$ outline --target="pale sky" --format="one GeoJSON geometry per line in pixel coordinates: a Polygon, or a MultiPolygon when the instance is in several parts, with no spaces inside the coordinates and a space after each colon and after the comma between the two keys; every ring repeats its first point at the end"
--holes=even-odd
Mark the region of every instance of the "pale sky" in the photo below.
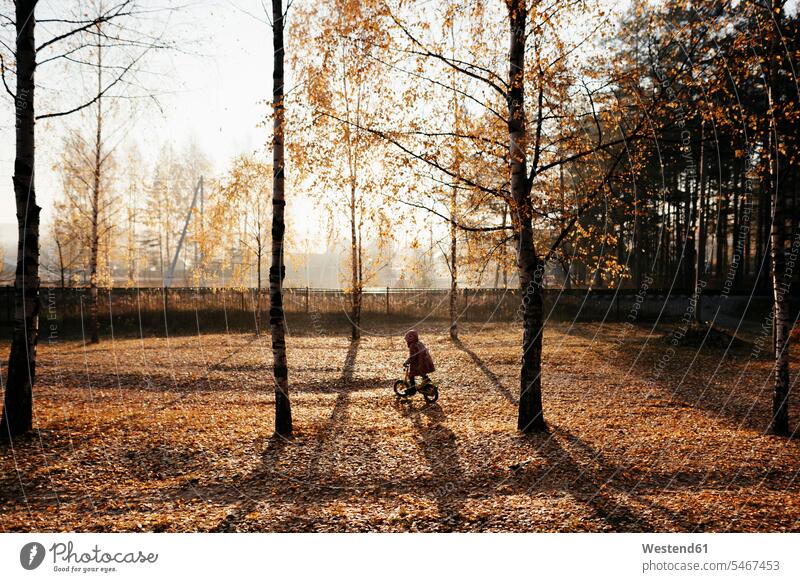
{"type": "MultiPolygon", "coordinates": [[[[244,11],[263,18],[261,3],[250,0],[199,0],[173,15],[177,37],[196,41],[188,47],[195,55],[168,51],[150,59],[145,68],[167,74],[154,88],[164,111],[163,115],[155,106],[140,106],[134,123],[124,123],[129,139],[136,141],[145,155],[150,155],[163,142],[172,140],[179,149],[191,139],[195,139],[213,162],[215,171],[222,172],[232,158],[241,153],[249,153],[261,147],[271,139],[271,127],[257,127],[269,114],[272,66],[271,29],[244,11]]],[[[43,209],[43,222],[50,221],[52,203],[60,188],[57,176],[52,167],[54,161],[53,138],[62,132],[66,118],[58,118],[37,124],[37,197],[43,209]]],[[[15,209],[11,179],[14,155],[13,113],[11,99],[6,95],[0,110],[0,177],[0,223],[14,223],[15,209]]],[[[37,11],[50,11],[58,4],[57,0],[42,1],[37,11]]],[[[47,69],[43,67],[37,74],[37,84],[48,85],[47,69]]],[[[47,37],[45,26],[37,26],[38,39],[47,37]]]]}
{"type": "MultiPolygon", "coordinates": [[[[144,155],[152,160],[163,143],[171,140],[178,152],[193,139],[212,161],[214,175],[221,175],[235,156],[264,149],[271,139],[271,125],[260,126],[270,115],[272,60],[271,30],[263,8],[271,3],[258,0],[179,0],[184,8],[169,15],[169,39],[186,41],[186,52],[166,51],[151,57],[144,68],[157,74],[144,77],[146,85],[157,93],[163,112],[152,106],[139,106],[133,118],[118,119],[108,125],[106,134],[115,131],[120,138],[137,144],[144,155]]],[[[42,209],[43,235],[47,236],[53,205],[61,190],[58,174],[53,168],[64,128],[81,120],[60,118],[37,124],[37,197],[42,209]]],[[[15,223],[15,207],[11,180],[14,154],[13,112],[10,98],[4,98],[0,107],[0,225],[15,223]]],[[[293,238],[300,247],[312,252],[324,252],[327,243],[322,217],[306,198],[290,192],[288,212],[293,238]]],[[[51,68],[43,67],[37,71],[37,84],[45,87],[37,98],[37,111],[49,110],[43,100],[47,93],[72,106],[84,100],[80,95],[70,95],[65,91],[81,81],[75,79],[61,80],[51,68]],[[62,94],[54,90],[65,86],[62,94]]],[[[56,12],[63,13],[63,0],[40,0],[37,17],[56,12]]],[[[7,228],[0,232],[0,245],[15,244],[16,231],[7,228]]],[[[169,0],[141,0],[145,6],[176,5],[169,0]]],[[[37,25],[38,42],[50,37],[46,25],[37,25]]],[[[287,66],[287,89],[291,90],[292,84],[287,66]]],[[[287,172],[292,173],[291,160],[287,160],[287,172]]],[[[287,34],[292,34],[290,13],[287,34]]]]}
{"type": "MultiPolygon", "coordinates": [[[[271,126],[262,124],[270,114],[272,59],[271,30],[266,20],[261,0],[186,0],[185,7],[170,14],[170,39],[185,41],[186,52],[168,51],[157,54],[146,63],[144,68],[156,74],[145,78],[148,87],[157,93],[164,113],[153,106],[140,106],[134,118],[115,121],[117,128],[107,128],[130,142],[136,142],[146,156],[154,156],[162,144],[171,140],[179,152],[191,139],[196,142],[212,161],[214,174],[221,174],[236,155],[264,150],[271,137],[271,126]]],[[[43,234],[52,218],[52,205],[60,190],[58,175],[53,169],[57,147],[65,127],[78,119],[57,118],[37,125],[37,197],[42,208],[43,234]]],[[[15,208],[11,177],[13,172],[14,142],[13,112],[11,99],[3,91],[0,100],[0,226],[15,223],[15,208]]],[[[289,210],[297,241],[308,236],[320,244],[311,251],[323,251],[325,242],[311,216],[318,216],[307,201],[292,197],[289,210]]],[[[47,65],[37,70],[37,84],[45,87],[36,98],[38,111],[48,110],[47,93],[73,105],[83,100],[80,95],[69,95],[70,83],[59,83],[58,72],[47,65]],[[65,86],[60,94],[53,90],[65,86]]],[[[38,16],[63,10],[63,0],[41,0],[37,12],[38,16]]],[[[40,42],[49,37],[47,25],[38,24],[37,38],[40,42]]],[[[145,6],[162,6],[170,0],[142,0],[145,6]]],[[[0,244],[5,245],[8,232],[6,228],[0,234],[0,244]]],[[[3,8],[10,11],[11,2],[4,2],[3,8]]],[[[287,33],[291,34],[291,14],[287,33]]],[[[290,159],[287,171],[292,172],[290,159]]]]}

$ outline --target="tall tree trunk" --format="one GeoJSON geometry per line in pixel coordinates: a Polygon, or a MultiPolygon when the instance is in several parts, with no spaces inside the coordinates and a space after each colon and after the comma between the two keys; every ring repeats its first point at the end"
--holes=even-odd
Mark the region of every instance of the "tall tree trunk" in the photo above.
{"type": "Polygon", "coordinates": [[[524,76],[527,9],[525,0],[508,0],[510,32],[508,114],[510,186],[517,216],[518,256],[518,268],[522,303],[523,333],[522,360],[520,378],[520,397],[518,415],[518,429],[523,432],[532,432],[546,430],[542,406],[541,379],[541,364],[543,317],[542,295],[541,291],[543,264],[536,251],[533,236],[530,191],[531,186],[527,174],[527,148],[526,117],[524,105],[524,76]]]}
{"type": "Polygon", "coordinates": [[[671,206],[665,202],[664,206],[662,222],[666,223],[661,230],[663,239],[662,245],[663,247],[663,256],[661,261],[659,261],[660,279],[659,285],[663,284],[667,277],[672,267],[672,250],[671,246],[672,218],[671,206]]]}
{"type": "MultiPolygon", "coordinates": [[[[787,239],[785,226],[786,210],[786,196],[785,187],[779,175],[788,164],[787,157],[782,154],[783,149],[782,136],[791,131],[773,113],[769,118],[768,176],[764,183],[769,189],[769,197],[772,215],[770,238],[772,277],[771,283],[774,301],[773,318],[774,347],[775,351],[774,372],[773,412],[770,429],[774,434],[789,436],[789,398],[790,384],[789,371],[790,329],[791,325],[790,302],[791,275],[787,277],[786,255],[785,250],[787,239]]],[[[785,102],[786,93],[783,89],[778,61],[773,59],[770,63],[770,80],[767,90],[769,110],[774,112],[775,102],[785,102]]],[[[772,54],[779,54],[780,47],[778,34],[783,15],[783,9],[770,9],[770,16],[776,27],[772,32],[772,54]]]]}
{"type": "Polygon", "coordinates": [[[644,251],[641,247],[640,241],[642,240],[641,231],[643,227],[642,222],[639,216],[639,205],[641,202],[638,197],[634,197],[633,229],[631,235],[631,252],[633,256],[633,274],[634,284],[636,289],[641,289],[642,277],[642,258],[644,251]]]}
{"type": "MultiPolygon", "coordinates": [[[[714,237],[715,245],[715,258],[714,271],[716,275],[723,275],[727,266],[726,261],[728,226],[728,221],[730,192],[724,185],[720,184],[720,197],[717,202],[718,208],[714,237]]],[[[731,183],[732,187],[735,188],[736,173],[732,168],[731,183]]]]}
{"type": "Polygon", "coordinates": [[[282,285],[285,274],[283,245],[285,229],[284,211],[286,206],[284,187],[285,182],[284,149],[284,17],[281,0],[272,0],[273,43],[274,55],[273,86],[273,205],[272,228],[272,262],[269,273],[270,295],[270,319],[275,387],[275,434],[288,437],[292,432],[292,419],[289,395],[288,370],[286,351],[282,285]]]}
{"type": "MultiPolygon", "coordinates": [[[[262,319],[262,270],[263,242],[260,233],[256,240],[257,250],[257,278],[256,301],[256,335],[261,335],[262,319]]],[[[259,232],[261,228],[261,224],[259,221],[259,232]]]]}
{"type": "Polygon", "coordinates": [[[789,351],[791,319],[789,305],[789,289],[792,282],[786,277],[785,236],[785,198],[779,190],[780,185],[774,182],[771,195],[773,214],[771,234],[772,281],[774,304],[774,335],[775,353],[774,376],[773,411],[771,426],[771,431],[776,434],[785,436],[789,434],[788,402],[790,384],[789,379],[789,351]]]}
{"type": "MultiPolygon", "coordinates": [[[[101,196],[102,158],[102,124],[103,120],[102,103],[102,45],[98,40],[97,47],[97,94],[98,94],[96,116],[96,128],[91,206],[90,260],[89,264],[90,278],[90,316],[89,327],[91,340],[93,344],[99,343],[98,302],[98,279],[99,221],[101,196]]],[[[97,24],[97,34],[100,39],[100,26],[97,24]]]]}
{"type": "Polygon", "coordinates": [[[764,291],[773,283],[769,281],[771,264],[770,249],[771,234],[770,229],[771,222],[770,218],[771,212],[771,196],[769,183],[767,177],[767,180],[762,179],[759,195],[759,201],[758,224],[756,254],[757,259],[756,263],[758,270],[754,284],[760,290],[764,291]]]}
{"type": "MultiPolygon", "coordinates": [[[[449,311],[450,323],[449,332],[451,339],[458,339],[457,314],[457,281],[458,275],[457,252],[457,230],[456,225],[458,218],[458,195],[457,184],[455,183],[451,186],[450,201],[450,251],[449,263],[450,280],[449,311]]],[[[452,71],[451,85],[452,89],[453,117],[453,131],[454,135],[459,135],[459,106],[455,71],[452,71]]],[[[460,152],[458,146],[458,140],[453,138],[453,163],[455,176],[460,176],[460,152]]],[[[455,59],[455,45],[454,20],[450,21],[450,31],[453,55],[455,59]]],[[[500,272],[496,272],[495,279],[495,288],[497,285],[497,279],[500,272]]]]}
{"type": "MultiPolygon", "coordinates": [[[[346,121],[344,125],[345,142],[350,190],[349,208],[350,212],[351,248],[351,338],[355,341],[360,339],[361,298],[362,286],[361,243],[361,220],[357,221],[358,153],[358,128],[354,139],[351,131],[350,116],[350,94],[348,82],[347,57],[343,44],[342,49],[342,88],[345,106],[345,113],[346,121]]],[[[356,93],[355,120],[356,129],[360,126],[360,84],[356,93]]]]}
{"type": "Polygon", "coordinates": [[[752,225],[753,221],[752,211],[754,200],[754,195],[744,184],[742,191],[744,198],[740,198],[739,209],[740,220],[739,221],[740,227],[743,231],[744,243],[744,253],[742,257],[742,263],[744,267],[738,281],[740,285],[745,278],[749,278],[754,264],[752,247],[753,243],[752,225]],[[750,208],[746,215],[747,223],[741,222],[745,217],[745,207],[750,208]]]}
{"type": "Polygon", "coordinates": [[[352,289],[351,302],[351,338],[357,341],[360,337],[360,294],[361,294],[359,273],[360,265],[359,240],[358,238],[356,218],[356,188],[355,177],[351,174],[350,218],[351,234],[351,285],[352,289]]]}
{"type": "MultiPolygon", "coordinates": [[[[742,239],[741,226],[741,212],[742,204],[740,196],[740,192],[747,194],[744,187],[746,176],[746,170],[743,164],[736,183],[734,185],[733,197],[732,246],[730,265],[735,267],[733,274],[732,288],[735,290],[739,288],[742,278],[746,272],[749,259],[749,255],[744,252],[739,252],[740,246],[743,251],[749,252],[749,248],[745,249],[746,239],[742,239]]],[[[727,269],[727,255],[722,261],[727,269]]],[[[749,223],[748,221],[746,237],[749,237],[749,223]]]]}
{"type": "Polygon", "coordinates": [[[362,254],[363,248],[362,241],[363,215],[359,218],[358,235],[358,288],[359,292],[358,299],[358,316],[359,338],[360,336],[360,328],[362,304],[363,292],[363,265],[362,254]]]}
{"type": "MultiPolygon", "coordinates": [[[[494,288],[497,289],[500,287],[500,273],[501,269],[505,272],[505,255],[506,245],[503,243],[497,253],[497,257],[494,272],[494,288]]],[[[500,223],[503,228],[503,232],[505,232],[506,220],[506,207],[503,205],[503,221],[500,223]]]]}
{"type": "Polygon", "coordinates": [[[451,191],[450,210],[451,219],[450,224],[450,288],[449,307],[450,325],[449,331],[451,339],[457,339],[458,335],[457,320],[457,279],[458,275],[457,252],[457,233],[456,229],[457,211],[457,186],[454,184],[451,191]]]}
{"type": "Polygon", "coordinates": [[[685,182],[685,193],[686,195],[683,220],[685,224],[685,234],[684,245],[682,255],[683,289],[690,290],[695,281],[695,276],[694,271],[695,267],[696,225],[696,218],[697,205],[696,203],[697,183],[696,171],[694,176],[687,175],[685,182]]]}
{"type": "Polygon", "coordinates": [[[702,324],[702,289],[705,284],[706,271],[705,267],[706,257],[706,239],[705,186],[706,188],[704,126],[701,120],[701,137],[699,163],[699,178],[696,183],[697,190],[695,218],[698,224],[696,235],[696,257],[694,287],[693,291],[695,303],[694,319],[696,323],[702,324]]]}
{"type": "MultiPolygon", "coordinates": [[[[507,290],[508,286],[507,245],[507,242],[504,242],[499,253],[501,264],[503,279],[503,288],[507,290]]],[[[509,210],[508,206],[506,203],[503,208],[502,222],[501,224],[504,229],[503,232],[505,232],[505,228],[507,224],[507,217],[509,210]]],[[[497,287],[497,281],[494,286],[497,287]]]]}
{"type": "Polygon", "coordinates": [[[135,284],[136,274],[136,259],[135,224],[135,208],[131,207],[127,208],[128,222],[128,239],[127,243],[128,275],[128,283],[131,287],[135,284]]]}
{"type": "Polygon", "coordinates": [[[35,379],[36,355],[40,306],[39,289],[39,222],[40,208],[36,203],[34,183],[35,143],[34,92],[34,76],[36,64],[36,54],[34,30],[36,0],[16,0],[16,54],[17,76],[15,107],[16,119],[16,152],[13,181],[19,234],[14,299],[14,321],[2,417],[0,421],[0,437],[11,437],[25,433],[32,428],[32,389],[35,379]]]}

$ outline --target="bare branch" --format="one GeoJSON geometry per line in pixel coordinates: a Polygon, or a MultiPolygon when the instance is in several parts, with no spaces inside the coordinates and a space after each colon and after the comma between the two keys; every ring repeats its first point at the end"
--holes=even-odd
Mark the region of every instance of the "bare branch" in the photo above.
{"type": "Polygon", "coordinates": [[[78,106],[66,111],[53,113],[49,113],[36,116],[36,120],[64,116],[77,112],[90,106],[95,103],[105,95],[109,90],[120,82],[126,74],[144,55],[147,51],[144,52],[125,67],[121,73],[116,78],[101,91],[95,95],[92,99],[78,106]]]}
{"type": "Polygon", "coordinates": [[[398,200],[400,203],[420,209],[424,210],[439,217],[458,228],[468,232],[494,232],[507,230],[511,230],[512,226],[473,227],[460,223],[451,217],[445,216],[432,208],[416,203],[399,199],[398,200]]]}
{"type": "Polygon", "coordinates": [[[462,61],[455,59],[450,59],[441,54],[433,52],[429,49],[410,32],[394,15],[387,7],[387,11],[389,15],[395,23],[412,42],[416,46],[420,47],[420,51],[408,51],[409,53],[433,58],[441,61],[452,68],[468,76],[485,83],[499,93],[504,99],[507,98],[507,84],[505,80],[489,69],[475,64],[462,61]],[[479,74],[470,69],[478,70],[490,76],[488,77],[479,74]],[[506,89],[497,84],[498,82],[504,85],[506,89]],[[493,77],[497,82],[493,81],[493,77]]]}
{"type": "Polygon", "coordinates": [[[95,19],[88,21],[81,26],[70,30],[43,43],[36,48],[36,53],[47,47],[77,34],[88,30],[100,24],[122,16],[128,16],[133,14],[132,10],[124,11],[124,9],[131,4],[132,0],[123,0],[122,3],[110,9],[95,19]]]}
{"type": "Polygon", "coordinates": [[[5,73],[6,69],[4,61],[2,54],[0,54],[0,76],[2,76],[2,81],[6,91],[16,101],[16,95],[9,87],[7,83],[5,73]]]}
{"type": "Polygon", "coordinates": [[[389,68],[408,75],[412,77],[419,78],[430,83],[455,92],[486,109],[491,113],[500,119],[504,123],[508,122],[506,117],[485,102],[466,92],[460,89],[455,89],[441,82],[416,72],[408,70],[393,64],[387,62],[375,56],[370,51],[365,54],[373,60],[389,68]]]}
{"type": "Polygon", "coordinates": [[[393,145],[411,157],[424,162],[437,169],[443,173],[472,187],[478,190],[495,195],[501,196],[501,193],[496,190],[486,187],[455,173],[451,170],[443,166],[437,161],[427,156],[422,155],[412,150],[392,137],[387,133],[376,129],[362,126],[350,121],[342,119],[328,112],[319,111],[318,114],[352,126],[377,136],[393,145]]]}

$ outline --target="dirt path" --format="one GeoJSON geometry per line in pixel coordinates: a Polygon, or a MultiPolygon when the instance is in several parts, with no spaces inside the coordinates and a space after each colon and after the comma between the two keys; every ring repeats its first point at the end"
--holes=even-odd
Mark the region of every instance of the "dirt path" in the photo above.
{"type": "MultiPolygon", "coordinates": [[[[407,401],[396,399],[390,389],[405,356],[399,336],[367,336],[355,345],[342,337],[293,337],[289,345],[296,437],[286,442],[273,440],[269,340],[240,335],[116,341],[85,349],[76,342],[42,348],[34,436],[0,451],[0,530],[174,531],[659,531],[800,530],[800,442],[762,435],[769,409],[769,362],[724,358],[722,351],[680,349],[659,368],[666,347],[639,329],[622,338],[622,326],[550,327],[545,338],[545,405],[550,434],[526,437],[514,432],[519,334],[508,325],[467,329],[457,344],[422,327],[421,332],[434,357],[442,395],[437,405],[425,406],[420,396],[407,401]]],[[[791,407],[797,421],[797,389],[791,407]]]]}

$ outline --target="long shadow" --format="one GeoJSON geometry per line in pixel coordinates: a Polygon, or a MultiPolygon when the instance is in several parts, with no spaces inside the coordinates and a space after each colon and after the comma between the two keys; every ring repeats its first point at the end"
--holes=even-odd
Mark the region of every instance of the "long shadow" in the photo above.
{"type": "MultiPolygon", "coordinates": [[[[244,492],[263,488],[264,492],[272,482],[272,469],[279,464],[284,449],[289,446],[291,441],[278,435],[273,435],[269,440],[267,448],[263,451],[260,469],[253,473],[236,487],[236,497],[244,497],[235,508],[229,511],[226,515],[211,531],[216,532],[237,532],[242,530],[241,526],[245,521],[248,514],[257,508],[260,502],[266,495],[262,496],[251,495],[244,492]]],[[[202,497],[201,493],[195,490],[194,492],[202,497]]]]}
{"type": "MultiPolygon", "coordinates": [[[[610,463],[603,454],[575,435],[563,428],[557,429],[566,436],[572,447],[588,458],[597,460],[612,473],[604,476],[605,481],[614,489],[648,507],[655,513],[659,513],[671,521],[683,531],[703,531],[704,526],[691,520],[687,515],[667,508],[652,500],[643,499],[643,493],[660,493],[665,491],[664,483],[672,482],[670,489],[683,489],[702,486],[705,490],[715,488],[722,490],[729,487],[731,483],[725,479],[721,481],[713,479],[706,471],[692,472],[662,473],[646,470],[632,471],[628,468],[610,463]]],[[[790,481],[794,474],[788,467],[782,475],[777,470],[772,477],[777,488],[781,489],[790,481]]],[[[763,487],[767,484],[760,475],[743,476],[737,484],[748,488],[758,483],[763,487]]]]}
{"type": "Polygon", "coordinates": [[[518,398],[504,385],[496,374],[487,366],[483,360],[465,345],[458,337],[451,341],[457,348],[467,354],[478,368],[489,380],[496,389],[511,403],[516,406],[519,404],[518,398]]]}
{"type": "Polygon", "coordinates": [[[372,376],[374,377],[362,377],[346,380],[341,377],[333,380],[311,380],[293,385],[293,389],[298,393],[333,394],[340,394],[345,391],[350,394],[361,391],[369,391],[386,384],[386,377],[372,376]]]}
{"type": "Polygon", "coordinates": [[[261,339],[264,336],[254,335],[253,337],[249,338],[245,344],[239,347],[216,362],[209,367],[209,372],[219,370],[228,369],[226,363],[232,358],[239,353],[261,339]]]}
{"type": "MultiPolygon", "coordinates": [[[[562,485],[563,491],[591,509],[593,513],[615,531],[656,531],[660,528],[648,517],[659,515],[684,532],[695,527],[686,516],[661,506],[631,491],[636,487],[626,479],[620,467],[612,463],[601,453],[566,429],[551,425],[551,433],[523,437],[536,447],[536,452],[547,460],[549,470],[562,472],[566,480],[562,485]],[[638,508],[621,500],[621,496],[635,501],[643,508],[638,508]]],[[[658,490],[669,479],[651,483],[658,490]]]]}
{"type": "Polygon", "coordinates": [[[422,483],[417,483],[413,494],[422,495],[429,493],[434,496],[439,514],[440,529],[444,531],[456,531],[463,522],[462,507],[469,487],[456,445],[456,437],[452,430],[445,426],[446,415],[438,404],[424,405],[418,408],[413,402],[405,399],[398,399],[395,405],[402,416],[409,419],[419,435],[418,444],[424,455],[433,475],[432,490],[426,489],[422,483]]]}
{"type": "MultiPolygon", "coordinates": [[[[174,392],[182,395],[204,393],[239,391],[244,392],[248,390],[234,388],[227,384],[218,383],[212,387],[210,376],[213,371],[264,371],[265,365],[236,365],[226,364],[229,360],[242,352],[261,338],[255,336],[242,345],[235,348],[215,363],[210,365],[204,373],[195,378],[184,379],[166,371],[157,371],[153,369],[137,369],[131,372],[102,373],[96,370],[91,371],[91,389],[137,389],[161,392],[174,392]]],[[[74,384],[74,389],[82,390],[88,381],[85,369],[72,370],[65,367],[58,370],[57,378],[58,384],[74,384]]],[[[170,401],[169,405],[176,403],[180,398],[170,401]]],[[[93,357],[99,357],[96,353],[93,357]]]]}
{"type": "MultiPolygon", "coordinates": [[[[751,380],[754,368],[763,366],[763,362],[757,359],[751,360],[749,351],[730,350],[716,372],[716,381],[709,383],[708,376],[715,371],[726,350],[718,348],[679,347],[675,348],[675,355],[668,359],[665,369],[667,373],[687,367],[698,352],[691,369],[679,386],[671,385],[668,378],[656,373],[656,367],[664,354],[668,344],[663,338],[663,333],[658,331],[643,349],[641,343],[626,339],[615,348],[614,358],[609,358],[610,374],[624,374],[653,381],[652,394],[661,398],[668,396],[672,406],[684,406],[699,410],[719,421],[725,421],[761,433],[765,432],[772,414],[772,382],[759,374],[757,380],[751,380]],[[750,371],[744,376],[740,375],[746,364],[750,371]]],[[[588,339],[594,339],[594,329],[586,326],[574,326],[570,334],[588,339]]],[[[796,407],[800,400],[796,390],[790,396],[790,408],[796,407]]],[[[800,433],[800,419],[794,419],[793,433],[800,433]]]]}
{"type": "MultiPolygon", "coordinates": [[[[537,448],[537,453],[546,459],[549,466],[544,472],[545,476],[556,472],[571,478],[563,487],[564,491],[572,496],[578,501],[591,507],[594,513],[615,530],[636,531],[652,531],[653,527],[643,513],[616,499],[620,495],[629,495],[616,478],[622,474],[620,468],[610,464],[604,456],[570,432],[552,425],[549,433],[523,437],[537,448]],[[570,444],[570,448],[580,450],[585,462],[579,463],[572,454],[560,444],[557,435],[561,435],[570,444]],[[609,488],[616,491],[617,495],[612,495],[607,492],[609,488]],[[588,468],[593,464],[598,467],[594,470],[588,468]]],[[[475,364],[503,395],[507,399],[516,404],[516,400],[502,384],[496,374],[475,354],[458,339],[454,339],[454,345],[469,355],[475,364]]],[[[690,526],[684,517],[639,497],[635,500],[649,507],[651,512],[659,512],[676,525],[684,529],[690,526]]],[[[536,489],[537,482],[531,486],[536,489]]]]}
{"type": "MultiPolygon", "coordinates": [[[[259,508],[279,509],[282,516],[271,520],[272,531],[314,531],[320,526],[309,509],[317,505],[339,501],[351,502],[354,496],[363,497],[363,502],[396,494],[408,494],[431,498],[437,506],[438,519],[418,522],[421,528],[439,531],[482,529],[481,520],[464,519],[463,511],[466,500],[474,498],[494,499],[499,504],[505,496],[551,497],[560,494],[568,495],[587,511],[592,521],[584,529],[596,530],[595,519],[604,522],[600,529],[614,531],[656,531],[666,529],[681,531],[702,531],[713,526],[713,515],[707,519],[691,508],[674,510],[659,504],[664,492],[692,492],[699,487],[725,489],[732,484],[722,475],[707,476],[703,471],[688,472],[673,480],[674,475],[642,468],[631,469],[609,459],[594,447],[563,428],[553,425],[551,433],[521,437],[530,449],[530,464],[514,472],[505,467],[489,466],[478,474],[467,475],[458,454],[455,434],[444,425],[445,415],[439,406],[419,406],[402,400],[395,403],[399,414],[410,421],[418,436],[416,443],[431,469],[425,474],[411,474],[391,479],[369,476],[354,478],[351,474],[325,475],[325,482],[312,481],[288,464],[286,447],[303,446],[293,441],[272,440],[264,453],[261,467],[243,480],[195,488],[184,485],[172,491],[162,491],[167,499],[209,498],[216,504],[232,505],[234,509],[216,526],[219,531],[261,531],[258,521],[247,516],[259,508]]],[[[785,491],[795,477],[790,467],[765,480],[762,472],[736,478],[736,486],[785,491]]],[[[332,523],[323,518],[323,527],[350,530],[347,521],[332,523]]],[[[314,435],[312,442],[318,445],[317,455],[330,450],[314,435]]],[[[566,530],[582,529],[563,520],[559,528],[566,530]]]]}
{"type": "MultiPolygon", "coordinates": [[[[536,456],[545,460],[546,465],[538,467],[530,486],[530,492],[536,491],[538,483],[551,474],[557,475],[560,480],[559,488],[582,505],[587,506],[595,516],[601,519],[614,531],[635,531],[638,524],[643,525],[639,531],[650,531],[654,529],[633,509],[605,491],[608,484],[600,475],[610,473],[607,467],[601,466],[595,470],[582,468],[576,460],[561,444],[556,434],[542,433],[523,437],[535,450],[536,456]]],[[[527,476],[521,475],[517,478],[525,480],[527,476]]]]}
{"type": "Polygon", "coordinates": [[[333,439],[338,428],[346,422],[347,412],[350,402],[351,387],[348,385],[353,382],[355,365],[359,347],[361,340],[351,340],[345,359],[339,383],[343,386],[339,391],[331,413],[317,440],[318,444],[311,459],[306,478],[309,482],[317,482],[321,473],[320,464],[325,454],[326,444],[333,439]]]}
{"type": "MultiPolygon", "coordinates": [[[[335,439],[336,432],[347,420],[347,409],[350,403],[350,391],[347,384],[353,381],[355,365],[359,347],[359,340],[352,340],[347,351],[341,375],[338,381],[343,387],[338,393],[332,412],[315,440],[317,444],[311,456],[306,474],[301,480],[304,486],[311,484],[323,488],[325,484],[318,484],[321,473],[320,464],[325,457],[330,442],[335,439]]],[[[281,459],[281,453],[291,441],[278,437],[273,437],[263,455],[260,467],[243,481],[237,489],[251,491],[266,488],[281,477],[276,469],[281,459]]],[[[226,516],[212,531],[242,531],[248,514],[257,508],[259,503],[267,495],[253,495],[238,503],[237,507],[229,512],[226,516]]],[[[291,513],[303,517],[308,501],[301,496],[298,501],[294,503],[295,507],[291,513]]]]}

